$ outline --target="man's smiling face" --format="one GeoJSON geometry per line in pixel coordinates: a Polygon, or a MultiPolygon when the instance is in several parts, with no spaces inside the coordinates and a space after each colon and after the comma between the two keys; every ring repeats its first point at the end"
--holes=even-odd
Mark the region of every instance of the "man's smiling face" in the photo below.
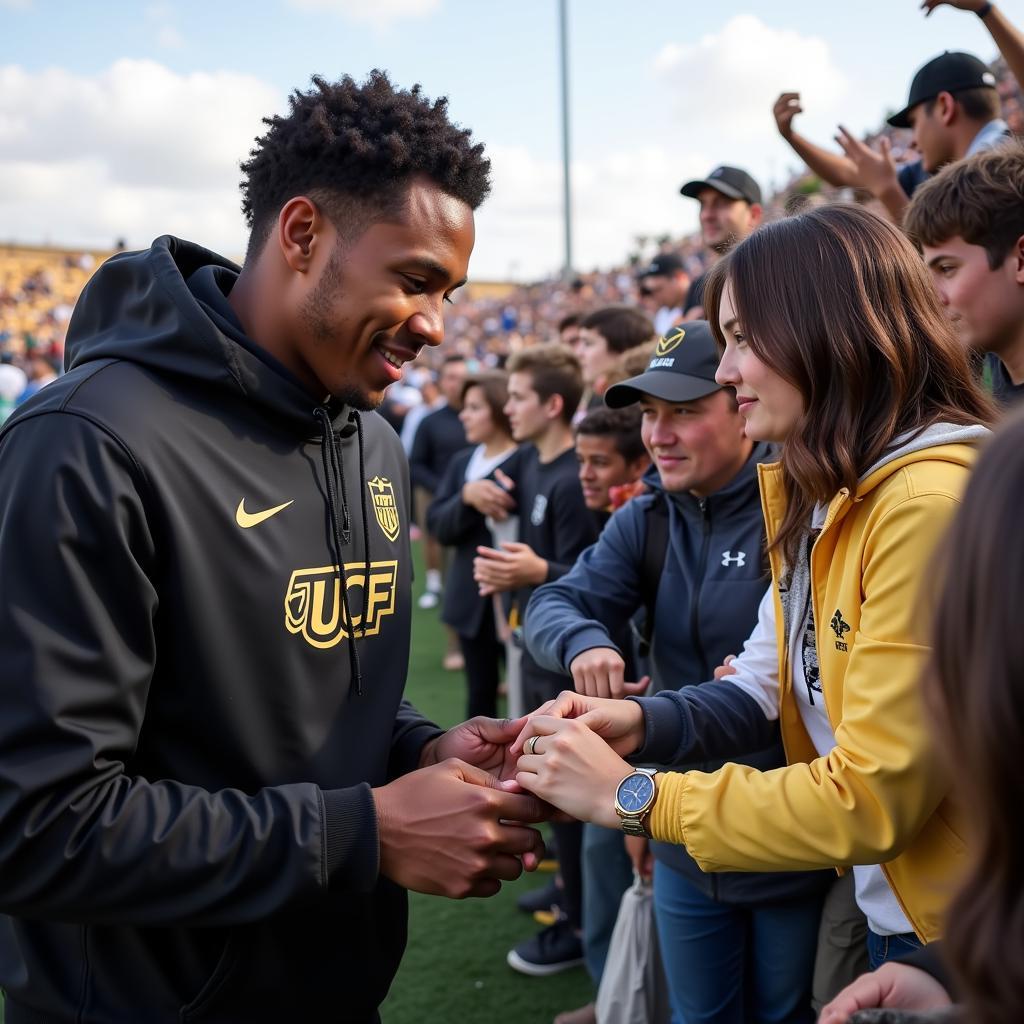
{"type": "Polygon", "coordinates": [[[300,376],[319,390],[361,409],[372,409],[381,403],[386,388],[401,378],[401,365],[415,358],[423,345],[439,346],[444,337],[443,304],[465,280],[475,236],[473,214],[469,206],[426,179],[416,179],[410,184],[403,209],[394,217],[372,223],[361,235],[347,244],[329,222],[318,273],[309,280],[298,299],[290,346],[301,369],[300,376]]]}

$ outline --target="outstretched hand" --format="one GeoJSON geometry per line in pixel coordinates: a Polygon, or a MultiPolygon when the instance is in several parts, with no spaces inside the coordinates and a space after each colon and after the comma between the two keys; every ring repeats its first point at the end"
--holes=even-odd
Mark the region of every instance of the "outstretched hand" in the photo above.
{"type": "Polygon", "coordinates": [[[545,821],[550,814],[537,798],[527,794],[508,792],[508,786],[483,770],[454,758],[420,769],[372,791],[376,807],[380,853],[380,873],[405,888],[420,892],[459,898],[494,895],[505,881],[517,879],[524,869],[535,869],[544,848],[540,832],[523,824],[545,821]]]}
{"type": "Polygon", "coordinates": [[[533,725],[541,717],[577,720],[598,736],[620,757],[628,756],[644,744],[646,730],[642,710],[636,701],[591,697],[571,691],[563,691],[558,697],[546,703],[526,717],[524,727],[508,752],[513,756],[520,755],[528,738],[538,731],[533,725]]]}
{"type": "Polygon", "coordinates": [[[453,757],[483,770],[504,782],[514,780],[518,752],[512,753],[512,745],[525,727],[527,720],[525,716],[518,719],[494,719],[478,716],[451,728],[427,746],[421,760],[421,766],[437,763],[453,757]]]}
{"type": "Polygon", "coordinates": [[[618,828],[619,820],[613,806],[617,786],[633,769],[609,745],[580,719],[563,719],[538,715],[529,720],[531,735],[537,737],[519,759],[516,780],[520,786],[580,821],[588,821],[610,828],[618,828]]]}
{"type": "Polygon", "coordinates": [[[972,12],[976,13],[982,9],[987,0],[924,0],[919,7],[925,11],[926,17],[930,15],[935,9],[941,6],[948,6],[960,10],[972,12]]]}
{"type": "Polygon", "coordinates": [[[884,136],[879,140],[879,147],[877,151],[858,139],[840,124],[835,140],[856,167],[858,183],[878,198],[892,188],[899,188],[897,169],[891,151],[891,144],[888,138],[884,136]]]}
{"type": "Polygon", "coordinates": [[[819,1024],[844,1024],[853,1014],[862,1009],[886,1008],[922,1011],[951,1006],[951,1000],[945,989],[930,975],[918,968],[898,962],[888,962],[873,972],[861,976],[841,991],[839,995],[824,1007],[819,1018],[819,1024]]]}
{"type": "Polygon", "coordinates": [[[650,677],[645,677],[636,682],[625,682],[625,661],[614,648],[601,647],[588,649],[575,657],[569,667],[576,692],[590,696],[608,698],[619,698],[632,695],[642,695],[650,684],[650,677]]]}

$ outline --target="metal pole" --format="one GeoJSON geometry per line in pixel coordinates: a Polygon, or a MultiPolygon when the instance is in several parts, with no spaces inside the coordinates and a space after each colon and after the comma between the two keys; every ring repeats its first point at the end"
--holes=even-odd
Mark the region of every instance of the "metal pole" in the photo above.
{"type": "Polygon", "coordinates": [[[568,59],[568,23],[567,0],[559,0],[560,54],[561,77],[562,121],[563,200],[564,238],[564,258],[563,277],[567,282],[573,278],[571,183],[570,158],[570,125],[568,59]]]}

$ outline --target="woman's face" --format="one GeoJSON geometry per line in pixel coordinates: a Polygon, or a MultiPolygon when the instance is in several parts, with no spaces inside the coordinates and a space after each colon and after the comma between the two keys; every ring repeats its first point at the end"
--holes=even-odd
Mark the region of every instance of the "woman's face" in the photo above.
{"type": "Polygon", "coordinates": [[[466,435],[467,442],[471,444],[483,444],[488,442],[496,432],[490,409],[481,387],[477,386],[471,386],[466,390],[459,418],[463,425],[466,435]]]}
{"type": "Polygon", "coordinates": [[[580,361],[583,379],[588,386],[593,387],[615,362],[615,354],[609,351],[607,340],[597,331],[581,327],[574,346],[575,353],[580,361]]]}
{"type": "Polygon", "coordinates": [[[799,390],[778,374],[757,356],[750,347],[735,309],[731,285],[727,282],[720,302],[719,323],[727,344],[715,377],[718,383],[735,389],[740,412],[744,419],[746,437],[758,441],[783,442],[793,432],[805,412],[803,399],[799,390]]]}

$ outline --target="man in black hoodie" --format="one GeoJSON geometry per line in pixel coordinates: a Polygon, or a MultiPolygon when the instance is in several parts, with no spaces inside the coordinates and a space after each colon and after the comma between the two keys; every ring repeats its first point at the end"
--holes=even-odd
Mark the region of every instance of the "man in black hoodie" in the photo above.
{"type": "Polygon", "coordinates": [[[372,410],[421,347],[443,340],[442,303],[464,279],[473,242],[473,211],[488,193],[488,161],[444,109],[374,72],[362,86],[348,78],[292,95],[289,115],[271,118],[243,170],[243,206],[252,230],[244,269],[190,243],[164,236],[145,252],[120,254],[99,270],[76,307],[67,340],[68,374],[21,408],[0,434],[0,870],[0,980],[7,995],[7,1022],[374,1021],[405,946],[407,888],[455,896],[491,894],[535,860],[539,836],[518,822],[537,821],[542,808],[501,781],[510,726],[478,719],[443,734],[402,699],[409,649],[408,471],[397,437],[372,410]]]}

